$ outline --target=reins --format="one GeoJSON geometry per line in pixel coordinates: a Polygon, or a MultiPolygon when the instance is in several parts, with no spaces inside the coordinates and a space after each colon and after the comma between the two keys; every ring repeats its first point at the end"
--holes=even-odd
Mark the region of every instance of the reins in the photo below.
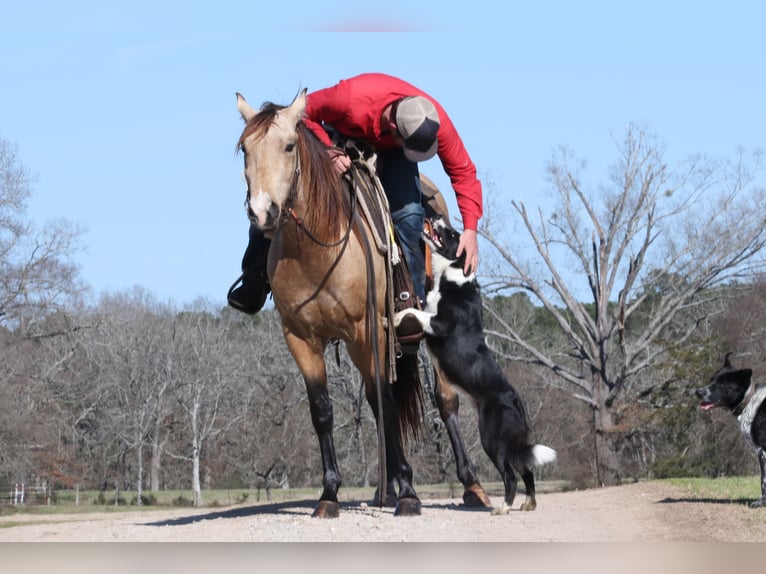
{"type": "MultiPolygon", "coordinates": [[[[376,279],[372,256],[372,250],[367,233],[360,229],[359,233],[364,246],[367,271],[367,317],[368,333],[371,340],[376,388],[378,423],[379,473],[378,482],[379,504],[382,508],[386,496],[387,480],[386,447],[384,428],[382,385],[382,379],[380,369],[380,350],[378,344],[377,330],[378,304],[376,294],[376,279]]],[[[361,220],[360,216],[355,211],[357,224],[361,220]]]]}
{"type": "MultiPolygon", "coordinates": [[[[308,229],[301,218],[291,205],[287,206],[285,211],[295,223],[297,227],[319,246],[326,248],[331,248],[347,244],[351,236],[352,229],[355,225],[358,229],[357,233],[364,248],[367,278],[367,303],[366,308],[368,332],[372,350],[376,391],[378,423],[379,473],[379,501],[381,508],[385,499],[387,480],[386,447],[383,408],[382,385],[382,378],[380,370],[380,352],[377,335],[378,323],[378,303],[376,293],[376,279],[371,245],[367,234],[361,224],[361,219],[357,207],[357,171],[353,164],[349,171],[350,177],[350,207],[347,227],[342,237],[333,242],[326,242],[321,240],[308,229]]],[[[297,193],[301,170],[300,161],[300,153],[296,155],[296,166],[290,192],[293,202],[297,193]]],[[[336,344],[336,361],[340,362],[338,348],[336,344]]]]}
{"type": "MultiPolygon", "coordinates": [[[[343,236],[337,241],[328,243],[323,241],[318,238],[305,226],[303,221],[291,205],[286,207],[286,212],[293,220],[300,229],[314,242],[322,247],[331,248],[346,243],[349,239],[353,221],[356,210],[356,195],[353,186],[351,186],[351,206],[347,228],[343,236]]],[[[296,156],[296,165],[290,191],[291,204],[295,199],[301,172],[300,157],[300,152],[296,156]]]]}

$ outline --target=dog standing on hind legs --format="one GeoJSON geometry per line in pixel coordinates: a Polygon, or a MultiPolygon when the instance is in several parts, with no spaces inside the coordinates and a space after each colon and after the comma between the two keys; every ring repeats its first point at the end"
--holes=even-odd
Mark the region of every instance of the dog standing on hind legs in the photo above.
{"type": "Polygon", "coordinates": [[[700,408],[705,411],[718,407],[726,408],[736,417],[741,431],[755,449],[759,462],[761,477],[761,498],[749,503],[750,508],[766,507],[766,386],[760,386],[752,382],[752,369],[736,369],[730,362],[730,353],[728,353],[721,368],[713,374],[709,383],[706,387],[698,389],[694,392],[700,400],[700,408]]]}
{"type": "Polygon", "coordinates": [[[473,399],[478,410],[480,438],[483,448],[503,478],[505,493],[502,506],[493,509],[492,514],[507,514],[511,508],[517,489],[516,471],[520,474],[526,488],[526,498],[520,510],[531,511],[536,508],[535,489],[533,468],[556,460],[556,452],[547,446],[530,444],[531,431],[523,401],[511,385],[486,344],[483,330],[482,305],[479,287],[474,274],[467,276],[463,275],[464,261],[456,255],[460,235],[441,217],[436,217],[430,221],[430,232],[424,232],[423,237],[431,251],[433,287],[428,293],[424,310],[408,309],[396,314],[395,325],[399,326],[403,321],[419,321],[424,332],[427,351],[443,382],[459,387],[473,399]]]}

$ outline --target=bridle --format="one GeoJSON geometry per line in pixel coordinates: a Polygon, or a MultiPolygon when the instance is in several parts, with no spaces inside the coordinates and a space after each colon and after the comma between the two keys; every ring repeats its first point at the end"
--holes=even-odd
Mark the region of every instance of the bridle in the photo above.
{"type": "MultiPolygon", "coordinates": [[[[356,200],[355,185],[350,185],[351,206],[348,223],[346,230],[342,237],[334,242],[325,242],[316,237],[304,224],[303,220],[293,207],[296,199],[299,180],[301,172],[300,155],[300,151],[296,155],[296,163],[293,178],[290,189],[288,193],[288,198],[282,210],[283,214],[288,215],[303,232],[315,243],[326,248],[331,248],[347,243],[350,237],[353,222],[356,212],[356,200]]],[[[282,222],[288,218],[284,216],[280,218],[282,222]]]]}

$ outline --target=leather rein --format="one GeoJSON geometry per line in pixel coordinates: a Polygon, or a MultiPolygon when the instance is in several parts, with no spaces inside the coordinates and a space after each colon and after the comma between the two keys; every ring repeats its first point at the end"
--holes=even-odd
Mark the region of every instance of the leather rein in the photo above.
{"type": "MultiPolygon", "coordinates": [[[[376,280],[371,246],[368,235],[361,225],[356,225],[359,229],[358,234],[361,239],[365,254],[367,279],[367,322],[372,349],[374,368],[374,375],[378,408],[378,432],[379,470],[378,485],[387,485],[386,447],[383,412],[382,379],[380,368],[380,353],[377,334],[378,303],[376,295],[376,280]]],[[[290,204],[285,210],[297,227],[311,239],[316,244],[326,248],[331,248],[343,244],[345,248],[350,238],[352,229],[355,223],[359,224],[361,220],[357,207],[357,195],[354,177],[356,172],[352,164],[350,171],[351,183],[350,187],[351,206],[347,228],[343,236],[334,242],[325,242],[316,237],[304,224],[302,219],[290,204]]],[[[300,161],[300,154],[296,154],[296,164],[289,194],[290,203],[294,202],[297,193],[301,170],[300,161]]],[[[338,341],[335,342],[336,362],[340,364],[338,341]]],[[[385,496],[385,488],[379,488],[381,506],[385,496]]]]}

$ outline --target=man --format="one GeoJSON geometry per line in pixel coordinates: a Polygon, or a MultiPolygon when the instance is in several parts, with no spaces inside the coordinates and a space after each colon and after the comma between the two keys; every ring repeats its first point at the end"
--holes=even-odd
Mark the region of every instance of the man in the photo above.
{"type": "MultiPolygon", "coordinates": [[[[482,213],[482,188],[477,176],[476,169],[450,119],[439,103],[423,91],[396,77],[378,73],[369,73],[342,80],[334,86],[308,94],[303,123],[325,144],[338,172],[343,174],[350,166],[351,160],[346,154],[334,146],[325,127],[333,129],[344,136],[366,142],[376,150],[378,158],[378,174],[388,199],[392,216],[413,281],[417,296],[425,300],[425,265],[420,240],[425,214],[422,204],[418,162],[428,160],[437,154],[455,192],[464,228],[457,254],[466,254],[464,271],[466,275],[476,270],[478,265],[477,225],[482,213]]],[[[242,262],[242,285],[235,288],[239,281],[229,290],[228,301],[231,306],[246,313],[256,313],[264,304],[268,290],[265,265],[268,240],[251,224],[249,245],[242,262]]]]}

